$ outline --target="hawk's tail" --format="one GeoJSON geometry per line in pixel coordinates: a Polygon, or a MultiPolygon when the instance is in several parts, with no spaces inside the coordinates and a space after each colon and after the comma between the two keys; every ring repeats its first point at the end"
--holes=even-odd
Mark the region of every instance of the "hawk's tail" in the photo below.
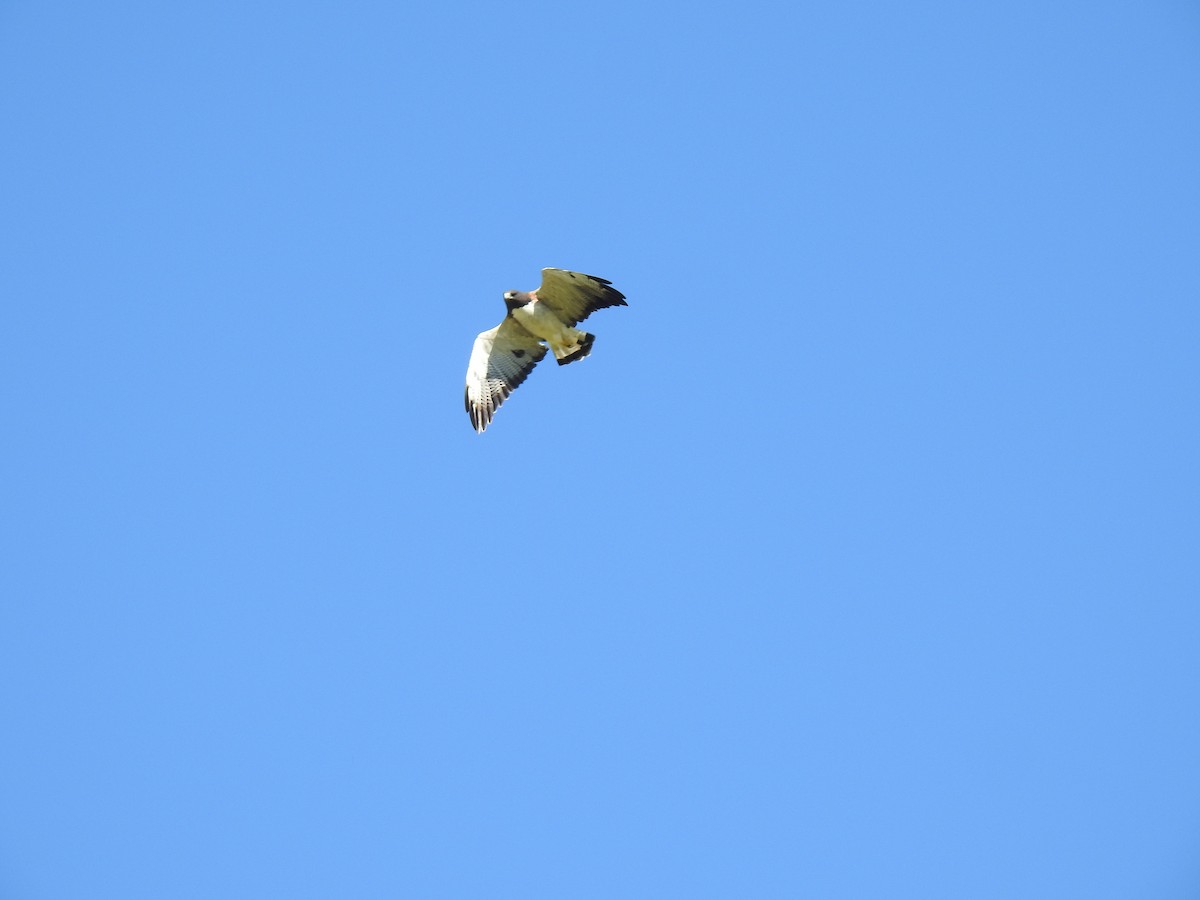
{"type": "Polygon", "coordinates": [[[552,347],[557,363],[561,366],[586,357],[590,354],[594,339],[594,335],[586,332],[579,332],[576,342],[572,344],[556,346],[552,347]]]}

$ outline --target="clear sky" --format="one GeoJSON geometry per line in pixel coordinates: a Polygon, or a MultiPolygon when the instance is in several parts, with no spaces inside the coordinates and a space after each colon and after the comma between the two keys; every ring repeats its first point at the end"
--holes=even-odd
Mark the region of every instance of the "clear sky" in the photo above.
{"type": "Polygon", "coordinates": [[[971,898],[1196,898],[1200,883],[1200,9],[1192,2],[443,3],[8,2],[0,5],[0,896],[6,900],[519,897],[971,898]],[[593,356],[564,369],[545,361],[478,437],[462,407],[463,378],[473,337],[501,321],[504,290],[536,288],[543,265],[611,278],[630,303],[592,316],[593,356]]]}

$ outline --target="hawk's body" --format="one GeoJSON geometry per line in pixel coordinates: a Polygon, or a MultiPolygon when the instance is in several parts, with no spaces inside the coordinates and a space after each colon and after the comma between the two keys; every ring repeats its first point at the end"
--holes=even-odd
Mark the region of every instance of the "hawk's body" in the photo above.
{"type": "Polygon", "coordinates": [[[597,309],[627,305],[624,296],[605,279],[559,269],[544,268],[542,284],[535,292],[508,291],[504,296],[508,312],[501,324],[478,335],[473,347],[466,379],[465,405],[476,431],[482,433],[503,401],[528,375],[550,349],[560,366],[589,356],[595,336],[573,327],[597,309]]]}
{"type": "Polygon", "coordinates": [[[580,351],[589,335],[569,325],[545,302],[539,299],[536,291],[528,294],[517,293],[517,297],[525,300],[524,304],[515,306],[510,311],[510,315],[518,324],[535,337],[546,342],[561,365],[587,355],[571,356],[580,351]]]}

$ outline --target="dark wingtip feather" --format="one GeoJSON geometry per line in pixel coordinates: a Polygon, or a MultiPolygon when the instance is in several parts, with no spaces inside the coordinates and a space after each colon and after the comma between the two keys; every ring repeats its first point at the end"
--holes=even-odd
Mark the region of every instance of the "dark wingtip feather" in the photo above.
{"type": "Polygon", "coordinates": [[[594,303],[589,304],[588,313],[601,309],[619,306],[628,306],[625,295],[611,286],[611,282],[597,276],[585,276],[596,284],[599,292],[599,296],[594,303]]]}

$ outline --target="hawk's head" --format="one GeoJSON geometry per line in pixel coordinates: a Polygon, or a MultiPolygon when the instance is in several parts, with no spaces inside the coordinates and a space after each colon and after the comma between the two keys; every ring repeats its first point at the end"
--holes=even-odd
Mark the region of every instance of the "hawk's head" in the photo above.
{"type": "Polygon", "coordinates": [[[529,302],[529,294],[525,292],[515,291],[508,291],[504,293],[504,300],[509,312],[515,309],[525,305],[529,302]]]}

